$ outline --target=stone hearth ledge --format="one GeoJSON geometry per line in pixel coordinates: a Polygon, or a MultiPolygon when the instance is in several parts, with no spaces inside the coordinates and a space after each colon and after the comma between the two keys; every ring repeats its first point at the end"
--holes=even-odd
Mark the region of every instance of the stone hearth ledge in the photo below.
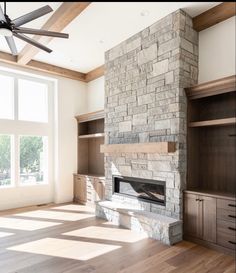
{"type": "Polygon", "coordinates": [[[148,237],[159,240],[168,245],[172,245],[182,240],[182,221],[169,217],[150,212],[139,210],[134,209],[125,205],[112,201],[97,201],[96,204],[96,216],[107,220],[113,223],[113,224],[122,226],[134,231],[139,232],[145,233],[148,237]]]}

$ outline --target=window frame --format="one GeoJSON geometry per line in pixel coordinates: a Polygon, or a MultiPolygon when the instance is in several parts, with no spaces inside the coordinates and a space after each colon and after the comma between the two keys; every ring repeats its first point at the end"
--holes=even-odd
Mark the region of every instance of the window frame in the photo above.
{"type": "Polygon", "coordinates": [[[53,125],[54,119],[54,88],[54,82],[43,78],[9,71],[2,70],[0,69],[0,73],[6,76],[14,78],[14,99],[13,103],[14,107],[14,119],[10,120],[4,119],[0,119],[0,134],[12,135],[14,140],[13,142],[11,155],[14,162],[11,167],[14,173],[11,179],[11,185],[7,186],[0,186],[0,191],[2,188],[17,187],[21,187],[45,185],[52,183],[53,177],[53,152],[54,148],[53,145],[54,129],[53,125]],[[44,183],[36,183],[22,184],[20,181],[20,157],[19,136],[38,136],[47,137],[47,176],[44,183]],[[18,119],[18,80],[20,79],[27,80],[42,83],[47,85],[47,110],[48,120],[47,122],[31,121],[24,121],[18,119]]]}

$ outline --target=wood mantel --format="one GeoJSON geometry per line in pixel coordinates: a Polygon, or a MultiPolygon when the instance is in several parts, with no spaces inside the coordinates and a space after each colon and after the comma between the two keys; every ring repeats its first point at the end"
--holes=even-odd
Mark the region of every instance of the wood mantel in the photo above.
{"type": "Polygon", "coordinates": [[[153,142],[149,143],[143,143],[123,144],[115,144],[101,145],[100,148],[100,152],[105,153],[111,154],[114,153],[157,153],[162,154],[173,153],[176,151],[176,147],[175,142],[153,142]]]}

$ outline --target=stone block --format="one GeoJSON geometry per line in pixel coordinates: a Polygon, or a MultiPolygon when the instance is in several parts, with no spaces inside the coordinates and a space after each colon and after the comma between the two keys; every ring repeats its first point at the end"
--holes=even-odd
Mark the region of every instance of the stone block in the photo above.
{"type": "Polygon", "coordinates": [[[127,52],[129,52],[141,46],[141,37],[138,37],[138,38],[130,42],[129,43],[129,39],[127,42],[126,47],[127,52]]]}
{"type": "Polygon", "coordinates": [[[165,73],[168,72],[168,66],[169,62],[168,59],[164,59],[166,60],[160,61],[158,62],[153,64],[153,70],[152,74],[153,76],[157,76],[165,73]]]}
{"type": "Polygon", "coordinates": [[[170,52],[178,48],[180,44],[180,38],[178,37],[173,39],[172,39],[166,42],[161,44],[158,49],[158,56],[160,56],[168,52],[170,52]]]}
{"type": "Polygon", "coordinates": [[[170,84],[174,82],[174,75],[173,71],[171,71],[165,74],[165,84],[170,84]]]}
{"type": "Polygon", "coordinates": [[[151,47],[145,48],[139,52],[138,53],[137,55],[138,65],[142,65],[143,64],[153,60],[157,57],[157,44],[152,44],[154,45],[149,46],[151,47]]]}
{"type": "Polygon", "coordinates": [[[127,132],[131,131],[132,127],[132,125],[131,121],[123,121],[125,122],[120,122],[119,125],[119,132],[127,132]]]}
{"type": "Polygon", "coordinates": [[[142,105],[150,103],[154,101],[155,101],[155,94],[154,92],[152,93],[146,94],[138,97],[138,105],[142,105]]]}
{"type": "Polygon", "coordinates": [[[155,121],[155,130],[169,129],[171,127],[170,122],[170,120],[168,119],[164,120],[159,120],[155,121]]]}
{"type": "Polygon", "coordinates": [[[125,176],[129,176],[130,177],[132,172],[131,167],[132,166],[120,165],[119,164],[118,169],[121,175],[125,176]]]}
{"type": "Polygon", "coordinates": [[[143,114],[139,114],[133,115],[133,125],[142,125],[147,124],[147,113],[141,113],[143,114]]]}
{"type": "Polygon", "coordinates": [[[193,44],[187,40],[183,38],[182,37],[180,45],[181,47],[182,48],[186,50],[191,53],[193,53],[193,44]]]}
{"type": "Polygon", "coordinates": [[[132,172],[132,176],[135,177],[143,178],[148,179],[152,179],[152,171],[148,170],[137,170],[133,169],[132,172]]]}
{"type": "Polygon", "coordinates": [[[171,165],[169,161],[149,161],[148,164],[148,169],[152,171],[157,171],[166,172],[164,171],[171,172],[172,170],[171,165]]]}

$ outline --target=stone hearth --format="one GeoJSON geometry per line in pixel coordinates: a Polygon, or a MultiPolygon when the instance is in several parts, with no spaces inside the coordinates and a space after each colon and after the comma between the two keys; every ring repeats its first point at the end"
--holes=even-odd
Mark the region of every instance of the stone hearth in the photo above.
{"type": "Polygon", "coordinates": [[[105,145],[143,143],[165,142],[175,143],[175,150],[155,152],[144,152],[137,150],[131,152],[120,149],[113,153],[105,153],[106,201],[97,204],[97,216],[105,218],[131,228],[142,226],[149,236],[161,240],[166,243],[171,244],[181,240],[182,236],[182,212],[183,206],[182,193],[186,183],[186,135],[187,131],[186,124],[186,100],[184,88],[197,83],[198,71],[198,34],[192,29],[192,19],[181,9],[167,16],[105,53],[105,145]],[[126,196],[117,196],[112,193],[112,175],[117,175],[164,181],[166,186],[166,199],[165,206],[133,199],[126,196]],[[121,220],[121,215],[126,215],[126,220],[121,220]],[[125,213],[118,208],[126,208],[125,213]],[[136,215],[131,217],[130,213],[136,215]],[[137,224],[126,224],[131,222],[137,224]]]}

